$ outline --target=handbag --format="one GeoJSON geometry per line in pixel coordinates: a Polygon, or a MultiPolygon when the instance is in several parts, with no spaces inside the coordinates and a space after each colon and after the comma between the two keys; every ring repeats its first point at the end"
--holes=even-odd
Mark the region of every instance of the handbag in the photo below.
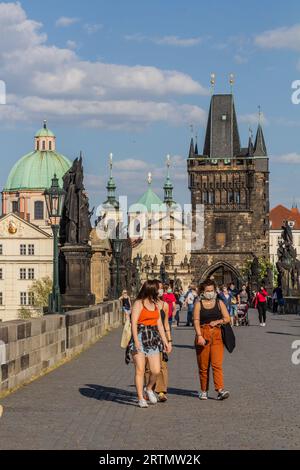
{"type": "Polygon", "coordinates": [[[122,334],[121,343],[121,348],[126,349],[131,338],[132,333],[131,330],[131,324],[129,319],[126,319],[123,330],[122,334]]]}
{"type": "Polygon", "coordinates": [[[221,330],[222,338],[224,345],[230,354],[231,353],[232,353],[234,349],[236,344],[235,337],[233,330],[230,324],[231,323],[227,323],[223,325],[221,325],[221,330]]]}

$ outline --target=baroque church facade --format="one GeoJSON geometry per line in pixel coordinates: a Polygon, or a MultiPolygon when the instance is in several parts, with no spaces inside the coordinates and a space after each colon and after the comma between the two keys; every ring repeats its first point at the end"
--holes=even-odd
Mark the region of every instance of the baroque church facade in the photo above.
{"type": "Polygon", "coordinates": [[[237,284],[243,283],[243,271],[246,261],[261,257],[269,260],[269,161],[260,118],[254,143],[251,134],[246,148],[241,146],[233,94],[213,94],[211,100],[203,151],[199,154],[197,143],[191,140],[187,166],[193,216],[193,228],[196,232],[196,236],[200,236],[200,230],[204,233],[204,246],[192,248],[191,265],[194,281],[198,283],[208,278],[214,278],[219,285],[233,281],[237,284]],[[196,213],[199,206],[204,209],[203,227],[196,226],[196,213]]]}

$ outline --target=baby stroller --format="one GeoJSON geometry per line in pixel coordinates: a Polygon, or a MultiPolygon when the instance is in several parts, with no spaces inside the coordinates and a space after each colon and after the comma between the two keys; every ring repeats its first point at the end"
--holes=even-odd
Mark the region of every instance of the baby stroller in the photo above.
{"type": "Polygon", "coordinates": [[[238,320],[239,325],[244,326],[249,326],[250,322],[249,324],[248,311],[249,307],[247,303],[243,304],[241,304],[238,308],[237,312],[238,320]]]}

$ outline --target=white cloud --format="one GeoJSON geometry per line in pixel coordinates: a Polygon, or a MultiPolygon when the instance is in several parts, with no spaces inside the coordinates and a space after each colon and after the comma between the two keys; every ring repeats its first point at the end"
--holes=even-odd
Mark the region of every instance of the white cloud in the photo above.
{"type": "Polygon", "coordinates": [[[67,48],[70,49],[76,49],[78,46],[76,42],[77,41],[69,40],[68,40],[66,44],[67,48]]]}
{"type": "Polygon", "coordinates": [[[124,170],[128,171],[137,170],[144,170],[148,168],[149,168],[149,163],[146,162],[142,160],[132,158],[128,158],[128,159],[118,161],[114,164],[117,166],[118,170],[124,170]]]}
{"type": "Polygon", "coordinates": [[[293,153],[284,154],[274,158],[274,160],[281,163],[292,164],[300,164],[300,154],[295,152],[291,152],[293,153]]]}
{"type": "Polygon", "coordinates": [[[87,23],[85,24],[84,25],[84,30],[90,35],[94,34],[103,28],[103,25],[101,24],[91,24],[87,23]]]}
{"type": "MultiPolygon", "coordinates": [[[[8,101],[6,119],[15,121],[26,117],[28,121],[38,119],[42,116],[48,115],[51,119],[72,122],[76,121],[82,125],[115,129],[139,127],[156,122],[165,122],[172,125],[194,122],[203,126],[206,114],[200,107],[175,102],[175,96],[196,95],[208,95],[208,90],[187,74],[173,70],[163,70],[153,66],[131,66],[105,63],[101,61],[93,61],[81,60],[74,50],[76,43],[69,40],[65,49],[48,44],[46,35],[43,31],[40,23],[28,19],[24,10],[19,3],[0,3],[0,28],[1,32],[0,53],[0,76],[6,80],[8,90],[16,96],[8,101]]],[[[2,112],[1,120],[5,119],[2,112]]]]}
{"type": "MultiPolygon", "coordinates": [[[[252,125],[258,125],[259,119],[258,113],[251,113],[247,114],[239,115],[238,118],[239,122],[240,122],[252,125]]],[[[270,123],[269,122],[265,115],[262,112],[261,117],[261,122],[263,125],[267,125],[270,123]]]]}
{"type": "Polygon", "coordinates": [[[300,50],[300,24],[296,24],[289,27],[282,27],[275,29],[266,31],[260,34],[255,37],[255,44],[262,48],[275,49],[281,49],[285,48],[295,50],[300,50]]]}
{"type": "Polygon", "coordinates": [[[142,42],[146,41],[151,42],[158,45],[163,45],[179,47],[190,47],[198,45],[202,43],[204,38],[198,37],[182,38],[175,35],[171,35],[159,37],[150,37],[139,34],[134,34],[132,35],[126,35],[124,39],[138,42],[142,42]]]}
{"type": "Polygon", "coordinates": [[[58,27],[67,27],[78,22],[79,22],[79,18],[71,17],[67,17],[63,16],[59,18],[56,21],[55,25],[58,27]]]}

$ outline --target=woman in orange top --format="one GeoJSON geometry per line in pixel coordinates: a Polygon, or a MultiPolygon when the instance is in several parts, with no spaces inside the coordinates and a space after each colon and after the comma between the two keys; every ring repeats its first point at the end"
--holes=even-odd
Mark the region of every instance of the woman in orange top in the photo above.
{"type": "Polygon", "coordinates": [[[161,318],[158,303],[159,301],[157,281],[150,280],[145,282],[133,306],[131,322],[132,322],[132,338],[129,344],[129,349],[132,354],[135,367],[135,381],[140,408],[147,408],[148,405],[143,395],[146,356],[148,360],[150,369],[150,378],[144,390],[151,404],[157,404],[157,399],[153,389],[161,369],[160,358],[160,351],[170,352],[171,348],[170,344],[167,340],[161,318]]]}

